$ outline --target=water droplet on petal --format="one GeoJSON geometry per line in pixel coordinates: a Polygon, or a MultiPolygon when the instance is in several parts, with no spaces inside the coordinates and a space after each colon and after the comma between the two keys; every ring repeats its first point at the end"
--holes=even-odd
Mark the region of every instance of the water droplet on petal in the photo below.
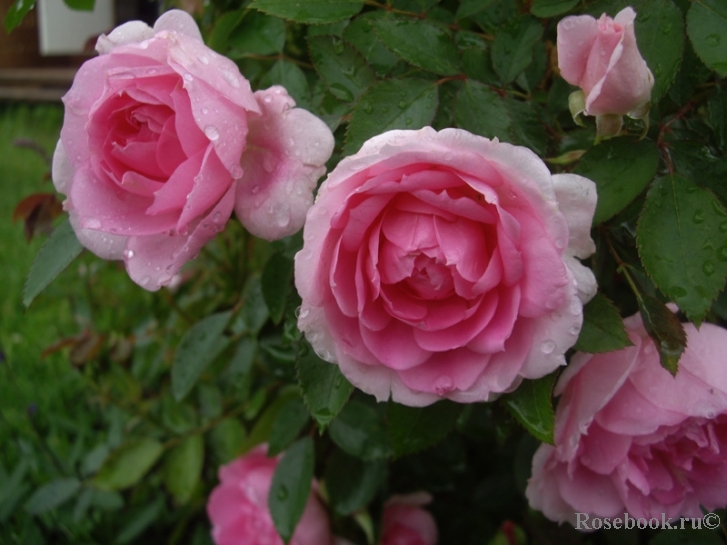
{"type": "Polygon", "coordinates": [[[554,351],[556,347],[556,343],[554,341],[550,340],[546,340],[541,343],[541,351],[545,354],[550,354],[554,351]]]}
{"type": "Polygon", "coordinates": [[[221,218],[221,212],[218,211],[217,213],[216,211],[213,217],[213,221],[218,224],[221,218]]]}
{"type": "Polygon", "coordinates": [[[123,251],[123,254],[126,259],[131,259],[133,258],[135,254],[134,254],[133,250],[132,250],[127,249],[123,251]]]}
{"type": "Polygon", "coordinates": [[[235,74],[228,70],[222,70],[221,73],[222,77],[227,81],[227,83],[236,88],[240,87],[240,83],[239,79],[235,74]]]}
{"type": "Polygon", "coordinates": [[[205,135],[212,141],[214,141],[218,140],[220,135],[218,130],[216,127],[212,126],[207,126],[204,130],[205,135]]]}
{"type": "Polygon", "coordinates": [[[237,163],[233,163],[230,167],[230,172],[234,180],[240,179],[243,175],[243,171],[242,167],[238,164],[237,163]]]}
{"type": "Polygon", "coordinates": [[[101,227],[101,223],[98,219],[94,218],[87,218],[83,223],[83,227],[89,229],[100,229],[101,227]]]}
{"type": "Polygon", "coordinates": [[[201,113],[204,115],[207,115],[209,113],[209,109],[205,106],[204,105],[201,109],[201,113]]]}
{"type": "Polygon", "coordinates": [[[251,192],[253,194],[257,194],[260,190],[260,186],[258,185],[256,185],[252,187],[251,192]]]}
{"type": "Polygon", "coordinates": [[[187,82],[192,82],[194,78],[193,77],[191,74],[187,73],[185,73],[183,77],[187,82]]]}
{"type": "Polygon", "coordinates": [[[209,57],[203,55],[198,57],[199,61],[204,65],[209,65],[210,63],[209,57]]]}
{"type": "Polygon", "coordinates": [[[144,276],[140,281],[140,285],[142,286],[146,286],[148,285],[150,281],[150,277],[148,276],[144,276]]]}

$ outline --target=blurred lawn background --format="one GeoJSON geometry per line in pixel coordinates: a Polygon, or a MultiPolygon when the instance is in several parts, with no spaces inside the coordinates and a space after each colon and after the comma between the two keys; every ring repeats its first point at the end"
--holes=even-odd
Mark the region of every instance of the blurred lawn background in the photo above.
{"type": "MultiPolygon", "coordinates": [[[[13,210],[22,199],[36,193],[56,193],[50,178],[50,164],[39,152],[25,146],[17,147],[18,141],[34,142],[51,158],[64,116],[61,105],[43,104],[0,103],[0,484],[0,543],[47,543],[50,528],[64,528],[64,521],[49,519],[55,514],[33,518],[23,508],[33,491],[50,480],[78,475],[89,462],[89,451],[109,440],[110,412],[104,410],[108,396],[97,380],[97,370],[80,362],[71,363],[70,348],[57,343],[91,333],[106,339],[122,339],[147,324],[138,324],[140,317],[148,321],[153,312],[154,298],[129,281],[121,265],[116,262],[105,262],[85,251],[26,309],[22,302],[23,284],[36,254],[48,236],[41,234],[27,242],[22,220],[13,223],[13,210]],[[43,356],[43,351],[55,345],[60,347],[43,356]]],[[[84,513],[75,513],[66,537],[72,543],[84,543],[84,527],[91,531],[93,520],[85,521],[84,513]]],[[[55,223],[65,219],[64,213],[55,223]]]]}

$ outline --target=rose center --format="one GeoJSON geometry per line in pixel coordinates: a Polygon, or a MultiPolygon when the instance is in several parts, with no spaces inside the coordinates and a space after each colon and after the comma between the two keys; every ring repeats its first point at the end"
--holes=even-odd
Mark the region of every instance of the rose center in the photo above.
{"type": "Polygon", "coordinates": [[[454,289],[454,285],[451,273],[447,265],[440,260],[420,253],[415,259],[411,275],[407,280],[407,284],[419,298],[426,300],[436,300],[443,299],[451,295],[454,289]]]}

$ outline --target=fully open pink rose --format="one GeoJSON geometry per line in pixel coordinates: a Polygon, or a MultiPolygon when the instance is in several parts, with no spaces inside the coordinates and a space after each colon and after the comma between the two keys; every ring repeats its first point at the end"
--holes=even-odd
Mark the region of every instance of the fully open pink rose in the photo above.
{"type": "Polygon", "coordinates": [[[649,103],[654,82],[653,75],[639,52],[634,31],[635,11],[628,7],[620,11],[613,20],[604,14],[597,20],[587,15],[565,17],[557,26],[557,37],[558,65],[564,79],[573,85],[580,87],[585,94],[585,114],[595,116],[607,114],[642,116],[641,110],[649,103]]]}
{"type": "Polygon", "coordinates": [[[514,389],[522,378],[539,378],[565,363],[564,354],[577,340],[582,321],[582,303],[595,293],[595,277],[578,261],[595,250],[589,232],[597,196],[593,182],[572,174],[552,175],[542,161],[528,149],[479,137],[462,130],[426,128],[418,131],[391,131],[367,141],[359,153],[342,161],[323,184],[304,227],[304,246],[295,259],[295,280],[302,299],[298,325],[321,358],[338,364],[346,377],[356,386],[382,400],[389,399],[417,407],[445,397],[462,402],[487,400],[494,394],[514,389]]]}
{"type": "Polygon", "coordinates": [[[254,93],[234,63],[205,47],[193,18],[183,11],[169,11],[160,17],[153,29],[139,21],[124,24],[96,42],[100,56],[86,62],[77,73],[72,87],[65,97],[65,117],[53,164],[53,177],[57,190],[67,195],[65,206],[80,242],[105,259],[123,259],[132,279],[150,291],[169,283],[185,262],[194,257],[203,245],[223,229],[234,208],[243,224],[254,234],[271,239],[291,234],[301,228],[317,180],[323,173],[334,142],[326,124],[305,110],[293,109],[294,103],[281,86],[254,93]]]}
{"type": "Polygon", "coordinates": [[[395,496],[389,499],[384,506],[381,537],[378,545],[436,545],[438,541],[438,530],[433,516],[421,507],[431,501],[431,497],[424,493],[420,493],[404,496],[395,496]]]}
{"type": "Polygon", "coordinates": [[[727,365],[727,330],[705,323],[698,331],[692,324],[685,324],[689,345],[680,360],[676,378],[660,366],[658,353],[638,315],[625,320],[626,327],[634,346],[600,355],[576,354],[559,379],[555,393],[562,396],[556,410],[555,446],[543,445],[535,454],[532,474],[526,493],[532,507],[541,511],[552,520],[576,523],[576,511],[593,517],[617,517],[627,513],[633,518],[690,517],[701,517],[700,505],[709,510],[727,505],[727,365]]]}
{"type": "MultiPolygon", "coordinates": [[[[261,445],[227,465],[221,467],[219,471],[220,483],[212,492],[208,500],[207,511],[212,524],[212,536],[216,545],[284,545],[276,531],[268,507],[268,496],[272,480],[279,458],[270,458],[266,457],[267,445],[261,445]]],[[[332,541],[327,513],[312,490],[305,509],[291,540],[289,545],[329,545],[332,541]]]]}

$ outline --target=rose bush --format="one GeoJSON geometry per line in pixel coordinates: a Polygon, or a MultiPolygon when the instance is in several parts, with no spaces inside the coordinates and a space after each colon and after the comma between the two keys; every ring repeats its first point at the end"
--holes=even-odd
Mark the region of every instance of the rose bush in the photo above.
{"type": "Polygon", "coordinates": [[[194,257],[224,226],[234,208],[243,225],[258,236],[274,240],[300,230],[317,180],[325,171],[324,164],[332,152],[333,137],[325,124],[307,111],[293,108],[294,102],[280,86],[253,93],[247,80],[239,74],[236,64],[205,46],[194,20],[185,12],[174,10],[161,15],[153,29],[138,21],[124,24],[97,41],[98,56],[81,66],[65,99],[65,119],[53,161],[53,179],[58,191],[68,196],[65,205],[77,235],[82,244],[104,259],[123,259],[131,279],[151,291],[169,283],[185,262],[194,257]]]}
{"type": "MultiPolygon", "coordinates": [[[[260,445],[245,455],[220,468],[219,473],[220,483],[212,492],[207,503],[207,511],[213,526],[212,537],[217,545],[284,545],[276,531],[268,507],[268,495],[275,470],[280,457],[268,458],[266,454],[267,445],[260,445]]],[[[328,516],[313,490],[308,499],[306,507],[290,542],[293,545],[328,545],[332,540],[328,516]]]]}
{"type": "Polygon", "coordinates": [[[723,364],[727,346],[727,330],[711,324],[702,324],[699,330],[691,324],[684,324],[689,341],[674,378],[662,367],[654,343],[647,334],[640,317],[636,315],[624,321],[633,346],[618,351],[595,355],[577,353],[559,379],[554,393],[561,396],[556,412],[555,447],[543,444],[535,454],[532,473],[526,493],[532,507],[541,511],[552,520],[576,523],[575,511],[599,517],[615,517],[627,512],[634,518],[689,517],[702,517],[700,505],[709,510],[723,507],[727,501],[727,367],[723,364]]]}
{"type": "Polygon", "coordinates": [[[321,358],[338,364],[351,383],[382,400],[389,398],[413,406],[426,405],[444,397],[463,402],[481,401],[514,388],[522,378],[539,378],[565,363],[564,352],[576,342],[582,321],[582,305],[596,290],[593,274],[577,260],[594,252],[590,229],[596,198],[593,182],[572,174],[552,175],[542,161],[525,148],[489,140],[458,129],[435,130],[426,128],[418,131],[391,131],[370,139],[356,155],[343,160],[322,185],[304,226],[304,247],[295,257],[295,282],[302,299],[298,325],[321,358]]]}
{"type": "Polygon", "coordinates": [[[589,15],[569,16],[560,21],[557,28],[558,65],[563,78],[571,84],[580,87],[585,95],[585,102],[581,108],[586,115],[597,116],[612,114],[619,115],[629,114],[633,117],[642,117],[644,108],[648,106],[654,81],[653,75],[639,52],[634,31],[634,22],[636,14],[632,8],[628,7],[620,11],[613,19],[604,14],[597,20],[589,15]]]}
{"type": "Polygon", "coordinates": [[[389,499],[384,506],[381,536],[378,545],[436,545],[438,541],[438,532],[435,520],[431,514],[421,507],[431,501],[431,497],[424,493],[405,496],[395,496],[389,499]]]}

